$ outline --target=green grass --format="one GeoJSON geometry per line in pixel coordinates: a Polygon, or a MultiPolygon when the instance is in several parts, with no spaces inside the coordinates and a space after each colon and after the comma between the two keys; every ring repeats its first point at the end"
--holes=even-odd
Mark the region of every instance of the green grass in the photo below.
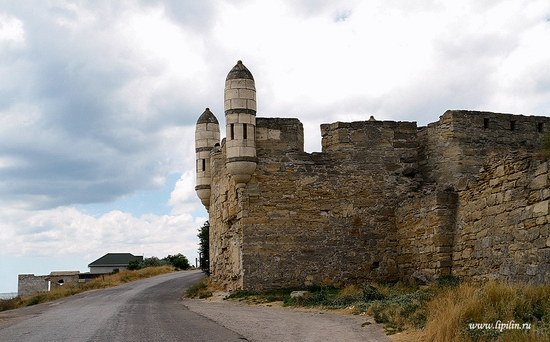
{"type": "Polygon", "coordinates": [[[202,298],[200,299],[208,298],[212,296],[212,292],[209,290],[208,285],[208,278],[204,278],[204,279],[188,288],[185,293],[185,297],[190,298],[202,298]]]}

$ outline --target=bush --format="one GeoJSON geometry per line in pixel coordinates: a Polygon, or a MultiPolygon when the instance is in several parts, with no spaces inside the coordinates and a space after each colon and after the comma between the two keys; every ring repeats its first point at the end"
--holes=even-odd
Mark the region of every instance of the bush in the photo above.
{"type": "Polygon", "coordinates": [[[14,309],[19,307],[22,305],[22,301],[20,297],[18,296],[13,298],[2,300],[0,300],[0,311],[2,311],[14,309]]]}
{"type": "Polygon", "coordinates": [[[131,260],[128,265],[127,270],[138,270],[150,267],[172,266],[178,269],[182,270],[186,270],[190,268],[190,265],[188,260],[183,254],[179,253],[175,255],[169,255],[160,260],[158,257],[153,256],[142,260],[131,260]]]}
{"type": "Polygon", "coordinates": [[[169,262],[163,259],[160,259],[156,257],[153,256],[149,258],[144,258],[142,262],[140,264],[140,269],[148,267],[156,267],[165,266],[169,265],[169,262]]]}
{"type": "Polygon", "coordinates": [[[136,270],[140,269],[140,264],[141,260],[134,259],[129,261],[127,269],[130,270],[136,270]]]}
{"type": "Polygon", "coordinates": [[[210,274],[209,261],[209,221],[206,221],[200,229],[198,234],[199,240],[199,261],[201,270],[208,275],[210,274]]]}
{"type": "Polygon", "coordinates": [[[163,260],[167,262],[173,266],[177,269],[184,270],[190,269],[190,265],[188,260],[185,256],[180,253],[179,253],[175,255],[169,255],[163,259],[163,260]]]}

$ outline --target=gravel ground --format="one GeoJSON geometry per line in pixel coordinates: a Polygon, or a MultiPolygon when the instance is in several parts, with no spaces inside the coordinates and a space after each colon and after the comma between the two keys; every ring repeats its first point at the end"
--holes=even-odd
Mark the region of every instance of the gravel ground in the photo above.
{"type": "Polygon", "coordinates": [[[362,326],[365,322],[373,320],[366,316],[358,316],[318,311],[302,311],[290,308],[269,307],[254,305],[249,305],[232,301],[215,301],[192,299],[184,299],[183,304],[191,310],[204,316],[247,338],[248,341],[275,341],[279,342],[310,341],[344,341],[348,342],[359,341],[385,342],[390,341],[383,332],[380,324],[373,324],[362,326]]]}

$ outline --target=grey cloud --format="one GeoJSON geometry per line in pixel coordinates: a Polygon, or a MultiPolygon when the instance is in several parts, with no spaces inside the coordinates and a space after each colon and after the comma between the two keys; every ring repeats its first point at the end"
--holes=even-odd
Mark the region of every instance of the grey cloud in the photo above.
{"type": "MultiPolygon", "coordinates": [[[[115,21],[118,13],[125,9],[110,3],[85,3],[86,9],[97,15],[99,22],[92,22],[89,27],[59,27],[57,20],[76,21],[79,13],[60,7],[51,7],[45,2],[31,2],[4,8],[24,23],[26,43],[23,48],[0,52],[0,66],[12,71],[13,83],[0,87],[0,109],[13,116],[10,112],[16,105],[27,104],[25,108],[35,108],[39,113],[36,120],[24,126],[15,126],[0,139],[0,158],[12,158],[22,162],[17,165],[0,168],[0,176],[4,181],[0,183],[0,203],[27,201],[32,209],[44,209],[64,205],[112,201],[121,196],[133,193],[140,189],[153,189],[159,186],[155,178],[166,176],[167,166],[158,160],[163,154],[164,141],[161,132],[163,128],[193,125],[205,105],[195,100],[192,92],[182,93],[185,89],[192,90],[192,86],[172,83],[153,95],[149,107],[140,112],[128,106],[128,101],[120,98],[119,90],[138,78],[162,77],[163,68],[146,62],[148,56],[141,56],[117,36],[115,21]]],[[[200,10],[209,6],[189,5],[200,17],[200,10]]],[[[184,10],[177,2],[168,2],[169,7],[184,10]]],[[[194,25],[204,21],[190,14],[189,21],[198,20],[194,25]]]]}
{"type": "Polygon", "coordinates": [[[140,3],[145,6],[152,6],[163,5],[168,16],[172,21],[195,31],[200,31],[209,30],[215,23],[213,13],[215,9],[215,1],[209,0],[203,0],[199,1],[193,0],[156,0],[152,1],[148,0],[141,0],[140,3]]]}

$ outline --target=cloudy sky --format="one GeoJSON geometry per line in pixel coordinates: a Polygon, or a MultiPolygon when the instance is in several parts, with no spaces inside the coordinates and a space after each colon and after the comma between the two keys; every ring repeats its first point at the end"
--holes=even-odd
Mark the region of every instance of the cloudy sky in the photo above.
{"type": "Polygon", "coordinates": [[[306,151],[320,151],[320,123],[365,120],[374,115],[377,119],[417,121],[420,126],[435,121],[446,109],[474,109],[521,114],[550,116],[550,8],[549,0],[464,0],[460,1],[328,0],[269,0],[33,1],[0,0],[0,292],[17,291],[17,273],[45,274],[57,270],[87,270],[87,264],[111,251],[161,257],[180,252],[195,261],[198,229],[208,217],[194,193],[194,123],[205,107],[210,107],[223,125],[223,86],[226,75],[240,58],[256,78],[259,117],[298,117],[306,127],[306,151]]]}

